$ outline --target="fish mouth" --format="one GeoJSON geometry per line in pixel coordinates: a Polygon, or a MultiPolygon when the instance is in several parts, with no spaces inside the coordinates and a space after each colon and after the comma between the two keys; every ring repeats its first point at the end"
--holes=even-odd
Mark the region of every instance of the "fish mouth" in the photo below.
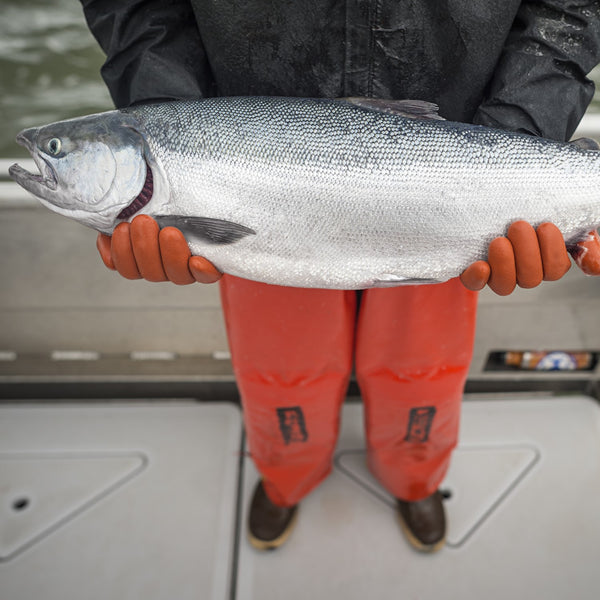
{"type": "Polygon", "coordinates": [[[16,163],[9,167],[9,174],[14,181],[30,192],[37,196],[44,197],[43,191],[47,190],[51,191],[55,191],[58,186],[56,177],[52,169],[45,162],[41,169],[39,163],[36,159],[36,164],[40,170],[40,174],[35,174],[28,171],[16,163]],[[43,176],[42,172],[46,173],[43,176]]]}
{"type": "Polygon", "coordinates": [[[16,142],[28,149],[40,173],[31,173],[16,163],[9,167],[9,174],[13,180],[26,190],[35,195],[42,198],[46,196],[48,191],[52,192],[56,190],[58,186],[57,178],[53,169],[47,161],[39,155],[31,138],[25,136],[23,132],[16,136],[16,142]]]}
{"type": "Polygon", "coordinates": [[[124,220],[129,218],[140,210],[149,203],[152,198],[154,185],[152,170],[147,161],[146,161],[146,176],[143,188],[135,199],[117,215],[117,219],[124,220]]]}

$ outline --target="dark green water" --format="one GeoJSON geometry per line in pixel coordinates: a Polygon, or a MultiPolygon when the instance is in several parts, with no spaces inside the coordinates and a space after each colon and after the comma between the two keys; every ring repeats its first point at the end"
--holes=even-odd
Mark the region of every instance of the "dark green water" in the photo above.
{"type": "Polygon", "coordinates": [[[112,108],[112,103],[99,74],[104,57],[96,42],[87,29],[80,4],[75,0],[0,0],[0,112],[2,116],[0,134],[0,157],[26,156],[27,152],[14,143],[14,137],[21,129],[62,119],[112,108]]]}
{"type": "MultiPolygon", "coordinates": [[[[79,2],[75,0],[0,0],[0,113],[2,117],[0,131],[0,157],[26,156],[27,152],[13,142],[15,134],[23,128],[112,108],[112,103],[98,73],[105,57],[87,29],[79,2]]],[[[600,112],[600,92],[597,91],[591,111],[600,112]]],[[[594,78],[600,85],[600,69],[595,69],[594,78]]]]}

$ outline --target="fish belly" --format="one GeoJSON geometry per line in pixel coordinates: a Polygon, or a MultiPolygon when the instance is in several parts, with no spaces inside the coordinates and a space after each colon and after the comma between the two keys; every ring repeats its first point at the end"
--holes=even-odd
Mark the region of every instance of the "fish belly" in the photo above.
{"type": "Polygon", "coordinates": [[[570,238],[577,238],[589,229],[588,219],[579,219],[573,215],[587,214],[581,198],[588,190],[561,189],[557,181],[553,190],[537,181],[515,185],[500,178],[464,181],[451,187],[440,176],[440,185],[417,186],[395,181],[386,187],[379,180],[377,188],[355,180],[341,191],[334,186],[312,186],[302,195],[274,185],[256,194],[220,190],[218,206],[210,215],[249,227],[257,233],[229,245],[211,245],[189,238],[193,254],[205,256],[227,273],[268,283],[301,287],[356,289],[396,284],[441,281],[458,276],[471,262],[486,258],[488,245],[497,236],[504,235],[510,222],[523,218],[534,225],[551,220],[570,238]]]}

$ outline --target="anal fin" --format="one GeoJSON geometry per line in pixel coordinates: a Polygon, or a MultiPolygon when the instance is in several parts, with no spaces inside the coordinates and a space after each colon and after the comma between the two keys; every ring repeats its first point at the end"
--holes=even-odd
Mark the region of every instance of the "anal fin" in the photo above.
{"type": "Polygon", "coordinates": [[[420,285],[440,283],[439,280],[427,278],[407,278],[400,276],[389,274],[384,274],[373,281],[373,287],[381,288],[390,287],[395,287],[403,285],[420,285]]]}

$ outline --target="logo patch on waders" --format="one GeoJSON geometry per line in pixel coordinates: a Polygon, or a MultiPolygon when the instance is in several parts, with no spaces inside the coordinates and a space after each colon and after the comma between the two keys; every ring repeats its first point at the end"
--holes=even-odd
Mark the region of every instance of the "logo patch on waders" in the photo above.
{"type": "Polygon", "coordinates": [[[295,442],[305,442],[308,438],[303,412],[300,407],[284,407],[276,409],[279,421],[279,427],[286,445],[295,442]]]}
{"type": "Polygon", "coordinates": [[[423,443],[428,440],[431,427],[436,411],[435,406],[424,406],[424,407],[411,408],[409,415],[409,421],[407,433],[404,441],[415,443],[423,443]]]}

